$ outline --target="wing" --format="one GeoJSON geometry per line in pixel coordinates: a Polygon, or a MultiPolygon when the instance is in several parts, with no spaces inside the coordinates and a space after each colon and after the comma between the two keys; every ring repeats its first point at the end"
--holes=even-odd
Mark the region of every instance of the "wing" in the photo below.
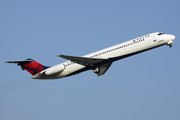
{"type": "Polygon", "coordinates": [[[88,66],[92,67],[94,73],[95,73],[99,76],[103,75],[108,69],[111,65],[112,63],[113,62],[109,62],[108,59],[100,58],[95,58],[79,57],[75,56],[63,55],[58,55],[58,57],[60,57],[70,60],[75,63],[85,66],[90,67],[88,66]],[[97,65],[99,64],[101,64],[101,65],[97,65]],[[105,63],[103,64],[100,63],[105,63]]]}
{"type": "Polygon", "coordinates": [[[89,66],[90,65],[92,67],[96,64],[100,63],[107,60],[108,59],[98,58],[94,58],[80,57],[75,56],[63,55],[58,55],[58,57],[61,57],[72,61],[73,62],[80,64],[84,66],[89,66]]]}

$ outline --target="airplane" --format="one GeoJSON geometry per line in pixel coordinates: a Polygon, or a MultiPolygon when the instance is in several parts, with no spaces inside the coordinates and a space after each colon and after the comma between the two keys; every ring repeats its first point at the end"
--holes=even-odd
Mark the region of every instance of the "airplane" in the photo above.
{"type": "Polygon", "coordinates": [[[62,78],[74,75],[89,70],[93,70],[93,72],[99,76],[103,75],[115,61],[123,59],[149,50],[165,45],[172,47],[172,44],[175,38],[175,36],[170,34],[166,34],[162,32],[157,32],[149,34],[148,34],[131,40],[102,50],[80,57],[76,56],[63,55],[59,55],[57,56],[68,60],[70,60],[69,61],[50,67],[49,66],[45,66],[37,62],[30,58],[22,61],[8,61],[5,63],[15,63],[19,66],[21,66],[22,70],[26,70],[33,75],[31,79],[55,79],[62,78]]]}

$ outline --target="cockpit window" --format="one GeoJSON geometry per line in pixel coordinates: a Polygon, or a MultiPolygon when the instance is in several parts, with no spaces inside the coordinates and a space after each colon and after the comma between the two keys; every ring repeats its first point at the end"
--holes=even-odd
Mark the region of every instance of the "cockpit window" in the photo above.
{"type": "Polygon", "coordinates": [[[159,32],[158,35],[160,35],[165,34],[163,32],[159,32]]]}

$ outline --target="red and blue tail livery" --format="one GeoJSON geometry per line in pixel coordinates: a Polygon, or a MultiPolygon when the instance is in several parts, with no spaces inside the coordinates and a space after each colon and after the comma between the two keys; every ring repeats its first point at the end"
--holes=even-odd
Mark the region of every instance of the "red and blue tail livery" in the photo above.
{"type": "Polygon", "coordinates": [[[29,62],[22,63],[18,63],[18,65],[19,65],[24,69],[26,70],[33,75],[34,75],[48,68],[50,67],[48,67],[43,65],[37,62],[30,58],[29,59],[25,59],[29,62]]]}
{"type": "Polygon", "coordinates": [[[41,64],[36,61],[32,60],[34,59],[29,58],[23,61],[10,61],[6,63],[17,63],[18,66],[21,66],[22,70],[26,70],[33,75],[34,75],[48,68],[50,68],[41,64]]]}

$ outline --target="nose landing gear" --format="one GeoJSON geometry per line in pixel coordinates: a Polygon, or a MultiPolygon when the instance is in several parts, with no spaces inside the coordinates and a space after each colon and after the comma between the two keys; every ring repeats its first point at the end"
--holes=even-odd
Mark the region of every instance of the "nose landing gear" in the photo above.
{"type": "Polygon", "coordinates": [[[171,49],[172,45],[172,44],[168,44],[168,45],[171,49]]]}
{"type": "Polygon", "coordinates": [[[170,41],[166,44],[171,48],[172,46],[173,41],[170,41]]]}

